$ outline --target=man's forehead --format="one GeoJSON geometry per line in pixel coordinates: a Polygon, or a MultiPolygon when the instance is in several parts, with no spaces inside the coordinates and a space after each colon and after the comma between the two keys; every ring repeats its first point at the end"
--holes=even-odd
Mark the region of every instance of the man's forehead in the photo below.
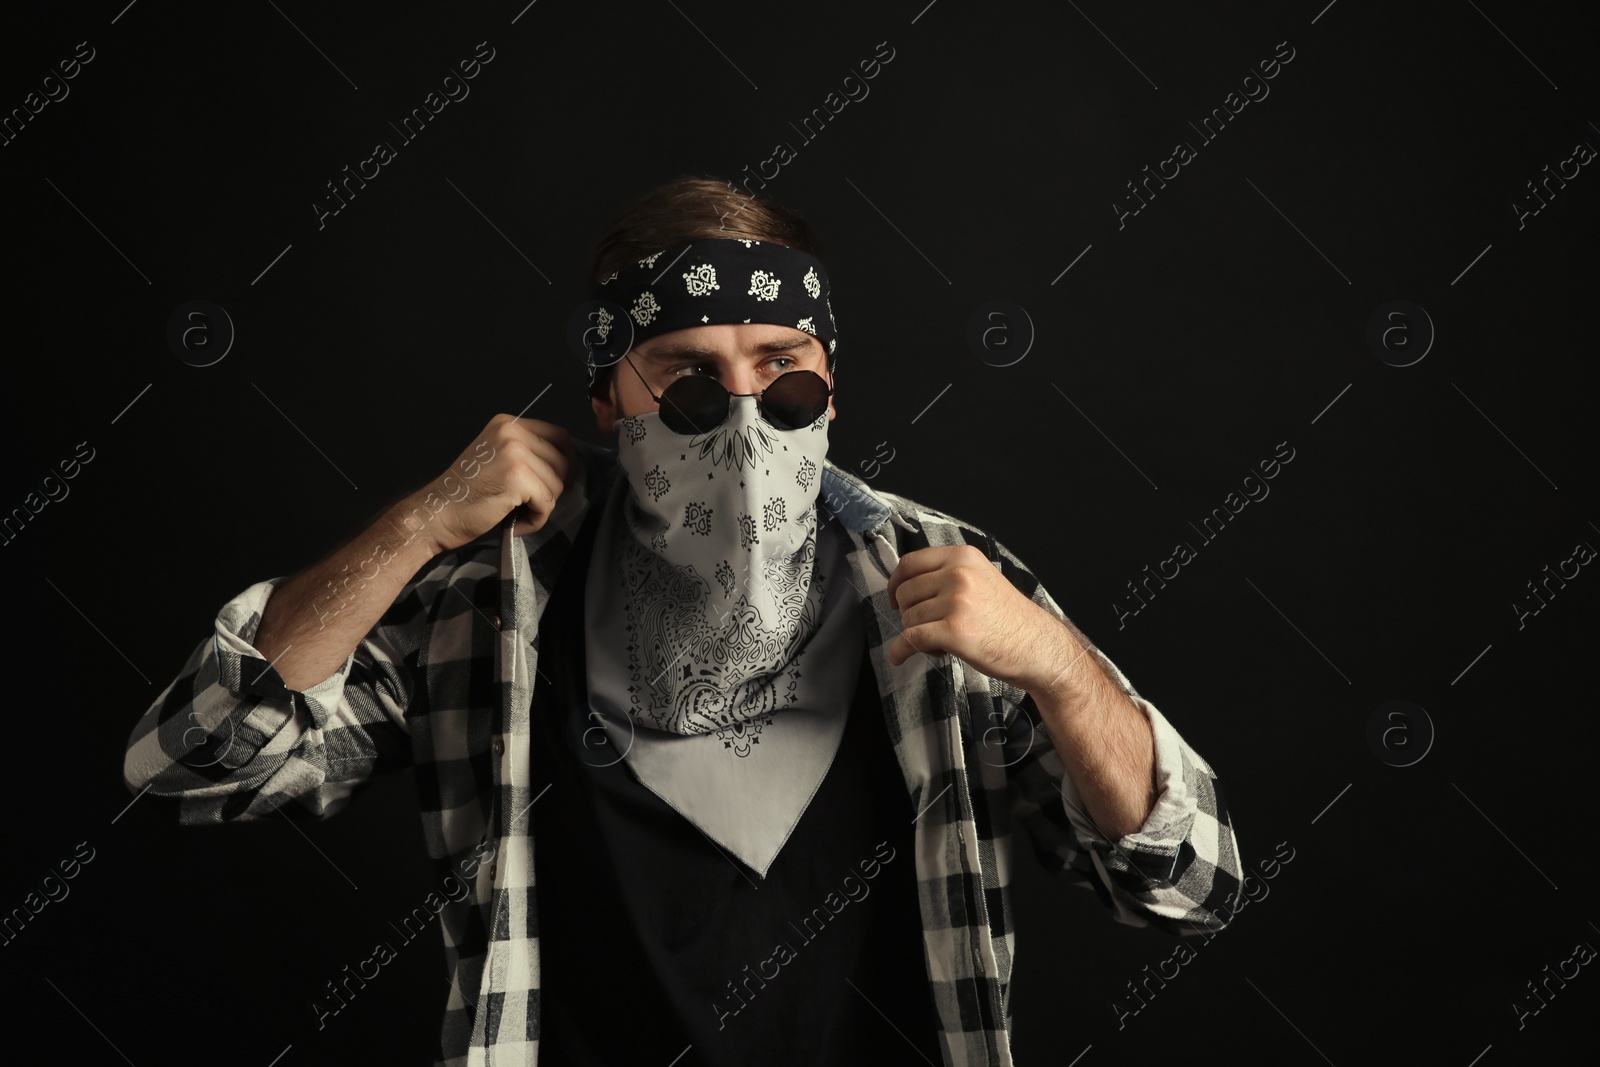
{"type": "Polygon", "coordinates": [[[820,353],[822,347],[814,336],[798,329],[777,324],[730,324],[725,327],[710,326],[685,328],[660,335],[636,347],[635,352],[642,358],[653,362],[686,357],[709,358],[759,356],[777,352],[804,353],[808,348],[820,353]]]}

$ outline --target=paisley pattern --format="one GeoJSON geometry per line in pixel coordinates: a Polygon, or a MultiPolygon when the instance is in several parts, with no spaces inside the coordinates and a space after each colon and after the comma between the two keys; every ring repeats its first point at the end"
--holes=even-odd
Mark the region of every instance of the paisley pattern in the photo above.
{"type": "MultiPolygon", "coordinates": [[[[794,702],[801,646],[818,624],[827,581],[813,570],[814,535],[791,560],[770,559],[760,565],[764,583],[736,597],[721,626],[705,617],[711,589],[691,566],[671,566],[632,537],[623,539],[621,575],[627,622],[627,661],[634,680],[632,697],[635,722],[686,735],[733,729],[729,743],[738,755],[747,755],[768,716],[794,702]],[[668,664],[651,678],[649,664],[668,664]]],[[[815,534],[815,512],[809,525],[815,534]]]]}
{"type": "Polygon", "coordinates": [[[718,739],[722,741],[725,749],[731,749],[734,755],[742,758],[750,756],[753,745],[759,744],[762,726],[771,724],[771,715],[763,715],[757,720],[736,722],[716,731],[718,739]]]}
{"type": "Polygon", "coordinates": [[[638,325],[645,326],[654,320],[661,307],[651,292],[647,291],[640,294],[629,312],[638,325]]]}
{"type": "MultiPolygon", "coordinates": [[[[613,320],[624,309],[632,320],[631,339],[635,346],[661,334],[714,323],[771,323],[807,332],[818,338],[832,358],[837,346],[837,329],[832,310],[830,284],[825,268],[814,256],[796,249],[753,239],[700,239],[657,251],[591,286],[591,296],[613,320]],[[657,260],[666,255],[668,266],[681,262],[685,268],[677,275],[655,270],[657,260]]],[[[616,333],[615,323],[602,318],[599,335],[604,343],[616,333]]],[[[586,354],[591,385],[603,367],[586,354]]]]}
{"type": "Polygon", "coordinates": [[[598,323],[595,330],[602,344],[606,343],[615,318],[609,311],[602,307],[597,310],[598,323]]]}
{"type": "Polygon", "coordinates": [[[760,543],[756,532],[754,520],[747,514],[741,513],[738,517],[738,522],[741,542],[740,548],[748,549],[760,543]]]}
{"type": "Polygon", "coordinates": [[[645,486],[653,500],[658,500],[670,490],[670,481],[657,465],[650,470],[645,478],[645,486]]]}
{"type": "MultiPolygon", "coordinates": [[[[612,486],[603,504],[585,585],[584,633],[589,706],[608,743],[606,767],[625,760],[629,773],[736,859],[764,876],[828,772],[842,737],[866,653],[864,607],[849,584],[849,535],[812,503],[790,496],[786,532],[805,535],[762,556],[730,551],[727,537],[728,497],[713,497],[715,516],[711,541],[674,528],[665,556],[643,541],[650,519],[648,498],[638,507],[642,520],[627,521],[636,497],[637,466],[656,457],[637,457],[634,474],[612,486]]],[[[775,467],[771,475],[786,482],[792,471],[775,467]]]]}
{"type": "Polygon", "coordinates": [[[743,470],[746,466],[754,467],[758,461],[774,454],[777,441],[775,429],[763,419],[741,428],[733,425],[734,420],[730,418],[707,433],[693,437],[689,445],[699,447],[699,459],[710,459],[713,465],[731,470],[743,470]]]}
{"type": "Polygon", "coordinates": [[[709,536],[711,532],[711,517],[714,511],[702,502],[692,502],[685,506],[684,512],[683,527],[703,536],[709,536]]]}
{"type": "Polygon", "coordinates": [[[751,274],[750,287],[746,295],[755,296],[758,300],[769,301],[776,301],[781,284],[781,278],[764,270],[756,270],[751,274]]]}
{"type": "Polygon", "coordinates": [[[716,279],[716,271],[713,265],[707,263],[698,266],[682,275],[686,283],[688,293],[692,296],[703,296],[720,288],[716,279]]]}
{"type": "Polygon", "coordinates": [[[629,482],[622,502],[615,582],[604,595],[625,618],[622,658],[626,664],[628,717],[641,728],[688,735],[725,730],[728,752],[749,756],[766,717],[794,705],[799,691],[801,652],[818,629],[827,584],[815,567],[819,513],[815,505],[828,438],[825,413],[807,427],[782,431],[766,421],[753,397],[736,397],[726,420],[711,432],[688,439],[665,428],[657,411],[621,420],[617,455],[629,482]]]}

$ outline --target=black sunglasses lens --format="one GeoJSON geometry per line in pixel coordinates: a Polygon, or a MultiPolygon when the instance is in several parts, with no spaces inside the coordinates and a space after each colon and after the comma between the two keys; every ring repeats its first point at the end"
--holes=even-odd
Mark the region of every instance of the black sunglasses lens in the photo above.
{"type": "Polygon", "coordinates": [[[698,434],[708,432],[725,420],[728,411],[729,394],[714,378],[700,375],[689,375],[675,380],[662,394],[659,411],[663,424],[679,434],[698,434]]]}
{"type": "Polygon", "coordinates": [[[828,388],[825,381],[814,372],[801,370],[784,373],[762,395],[762,405],[770,421],[783,429],[798,429],[814,423],[827,409],[828,388]]]}

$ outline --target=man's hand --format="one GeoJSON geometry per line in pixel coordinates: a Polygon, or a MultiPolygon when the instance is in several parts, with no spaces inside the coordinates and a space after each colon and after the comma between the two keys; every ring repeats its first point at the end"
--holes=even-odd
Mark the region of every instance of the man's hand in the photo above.
{"type": "Polygon", "coordinates": [[[300,692],[329,677],[346,660],[421,567],[434,556],[467,543],[492,528],[514,509],[522,509],[513,533],[519,536],[543,527],[578,460],[567,430],[543,421],[495,415],[478,440],[444,474],[391,507],[356,538],[278,586],[269,597],[252,643],[277,670],[287,687],[300,692]]]}
{"type": "Polygon", "coordinates": [[[567,429],[541,420],[499,414],[492,418],[477,441],[441,477],[411,495],[400,510],[407,514],[407,526],[419,526],[436,553],[452,550],[490,530],[516,508],[519,512],[512,536],[521,536],[543,528],[578,461],[567,429]]]}
{"type": "Polygon", "coordinates": [[[1029,692],[1043,691],[1078,653],[1078,647],[1064,624],[1022,594],[979,549],[971,545],[920,548],[901,557],[888,583],[888,596],[900,611],[903,630],[887,648],[891,664],[898,666],[917,652],[955,655],[979,671],[1029,692]]]}
{"type": "Polygon", "coordinates": [[[889,598],[901,610],[903,630],[888,647],[890,662],[897,666],[916,652],[954,654],[983,673],[1021,688],[1033,697],[1047,733],[1095,825],[1112,841],[1139,830],[1156,802],[1153,735],[1150,720],[1117,689],[1066,624],[1026,597],[973,545],[922,548],[902,556],[888,584],[889,598]]]}

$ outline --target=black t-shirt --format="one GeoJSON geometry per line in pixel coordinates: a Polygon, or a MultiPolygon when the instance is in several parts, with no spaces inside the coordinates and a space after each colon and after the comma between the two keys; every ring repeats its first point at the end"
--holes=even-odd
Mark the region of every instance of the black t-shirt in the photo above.
{"type": "Polygon", "coordinates": [[[540,1067],[610,1067],[621,1064],[727,1067],[732,1065],[942,1062],[937,1019],[925,966],[912,841],[914,811],[890,742],[870,663],[864,655],[847,723],[834,763],[763,879],[636,780],[614,748],[583,747],[582,732],[598,726],[588,715],[583,634],[583,593],[599,507],[592,509],[542,618],[533,712],[533,823],[540,966],[540,1067]]]}

